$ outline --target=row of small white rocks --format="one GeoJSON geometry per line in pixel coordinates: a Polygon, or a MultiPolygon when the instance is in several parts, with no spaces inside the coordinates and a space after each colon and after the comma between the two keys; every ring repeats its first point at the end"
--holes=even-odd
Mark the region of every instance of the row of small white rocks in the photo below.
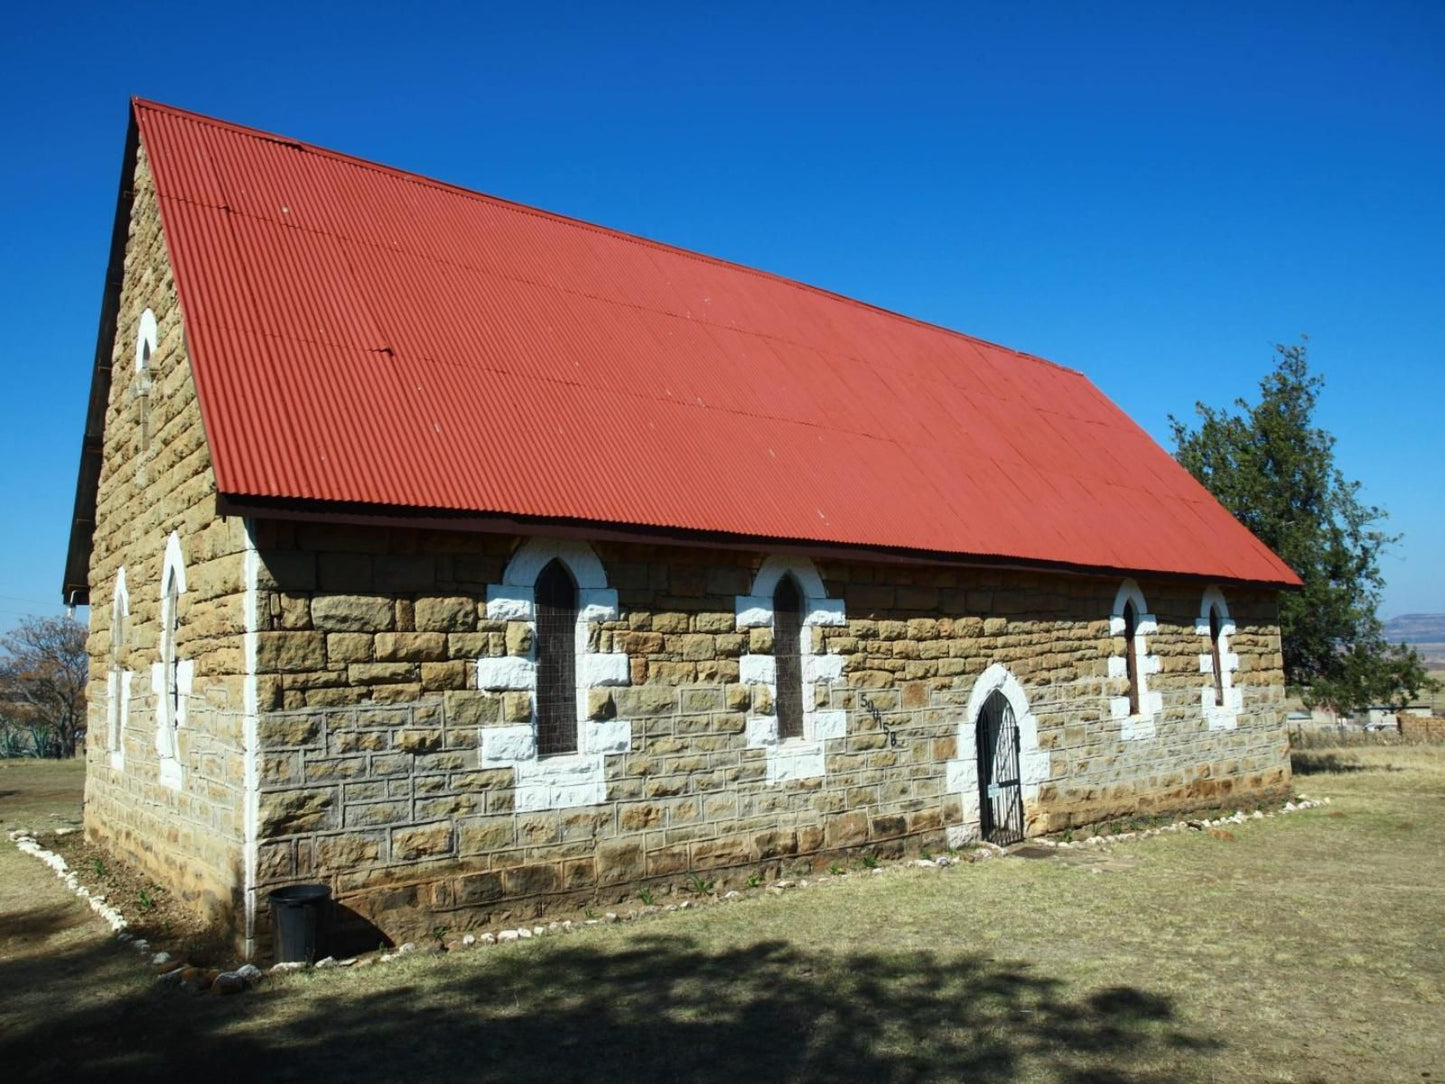
{"type": "MultiPolygon", "coordinates": [[[[122,934],[127,924],[122,914],[108,904],[106,896],[93,893],[80,882],[78,877],[61,856],[43,847],[29,830],[19,829],[8,833],[10,839],[21,852],[35,857],[50,867],[72,892],[87,903],[89,907],[107,923],[113,933],[120,935],[122,940],[129,940],[129,936],[122,934]]],[[[52,833],[58,837],[74,834],[80,829],[62,828],[52,833]]]]}
{"type": "Polygon", "coordinates": [[[1060,841],[1041,838],[1029,841],[1034,844],[1061,849],[1093,847],[1188,830],[1200,831],[1232,824],[1239,825],[1249,820],[1261,820],[1323,806],[1332,802],[1328,797],[1316,800],[1302,797],[1298,800],[1288,801],[1281,809],[1267,812],[1256,810],[1249,815],[1238,809],[1232,815],[1211,819],[1196,819],[1176,821],[1170,824],[1136,831],[1105,835],[1099,835],[1076,841],[1060,841]]]}
{"type": "MultiPolygon", "coordinates": [[[[587,927],[641,919],[695,908],[695,901],[687,900],[675,904],[653,905],[620,913],[611,911],[579,921],[566,920],[461,936],[456,947],[466,948],[512,943],[550,935],[570,933],[587,927]]],[[[1250,819],[1261,820],[1330,804],[1331,798],[1315,800],[1301,796],[1275,811],[1246,814],[1241,810],[1221,818],[1184,820],[1143,830],[1096,836],[1077,841],[1059,841],[1040,837],[1027,842],[1060,850],[1103,846],[1175,832],[1243,824],[1250,819]]],[[[130,943],[138,952],[149,953],[149,943],[125,933],[126,919],[116,910],[108,906],[104,896],[90,894],[60,856],[42,847],[31,833],[21,829],[8,834],[20,851],[35,856],[55,870],[58,876],[111,926],[119,941],[130,943]]],[[[1008,854],[1007,849],[985,841],[959,859],[946,856],[916,859],[893,868],[945,869],[960,863],[983,860],[1008,854]]],[[[406,942],[394,949],[374,956],[339,959],[329,956],[313,964],[316,969],[364,967],[388,962],[423,951],[415,942],[406,942]]],[[[230,971],[217,973],[208,985],[216,993],[237,993],[259,982],[266,973],[251,963],[230,971]]],[[[162,982],[193,983],[195,969],[161,951],[149,960],[162,982]]],[[[803,889],[839,880],[850,874],[842,870],[810,879],[780,880],[765,887],[767,893],[777,895],[794,888],[803,889]]],[[[269,968],[271,974],[295,972],[314,966],[303,962],[281,962],[269,968]]],[[[742,898],[745,894],[735,890],[706,898],[708,904],[727,904],[742,898]]],[[[891,867],[876,866],[867,871],[872,875],[883,875],[891,867]]],[[[55,835],[67,835],[77,829],[60,829],[55,835]]]]}

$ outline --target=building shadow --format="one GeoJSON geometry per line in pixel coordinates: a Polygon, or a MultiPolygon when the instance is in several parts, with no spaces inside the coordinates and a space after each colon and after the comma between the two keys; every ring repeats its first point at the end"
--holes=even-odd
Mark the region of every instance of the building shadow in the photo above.
{"type": "MultiPolygon", "coordinates": [[[[605,948],[565,939],[393,967],[388,986],[333,972],[232,998],[189,997],[149,980],[117,999],[72,999],[13,1024],[0,1035],[0,1058],[10,1079],[153,1080],[181,1074],[198,1079],[425,1081],[595,1081],[612,1079],[721,1082],[789,1080],[1000,1082],[1027,1078],[1090,1084],[1175,1080],[1171,1066],[1194,1064],[1224,1047],[1219,1039],[1187,1029],[1167,996],[1125,984],[1074,994],[1062,983],[1028,967],[975,955],[943,957],[926,952],[841,955],[776,941],[711,951],[682,935],[648,935],[605,948]]],[[[0,989],[16,989],[9,965],[0,961],[0,989]]]]}
{"type": "Polygon", "coordinates": [[[1391,771],[1400,770],[1388,765],[1368,765],[1355,760],[1343,757],[1336,753],[1323,753],[1294,750],[1290,754],[1292,772],[1297,775],[1342,774],[1372,771],[1391,771]]]}

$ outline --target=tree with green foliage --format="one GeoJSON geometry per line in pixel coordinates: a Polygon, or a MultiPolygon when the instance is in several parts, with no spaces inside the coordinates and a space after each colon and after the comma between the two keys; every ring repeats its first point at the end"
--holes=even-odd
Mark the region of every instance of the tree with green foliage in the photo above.
{"type": "Polygon", "coordinates": [[[1401,537],[1384,532],[1385,510],[1360,501],[1360,482],[1346,480],[1334,463],[1334,437],[1312,419],[1324,378],[1309,371],[1306,342],[1276,346],[1277,367],[1261,381],[1259,403],[1237,399],[1231,412],[1197,403],[1198,429],[1170,416],[1176,459],[1240,521],[1276,553],[1302,578],[1303,588],[1281,594],[1280,619],[1286,682],[1304,687],[1307,701],[1347,712],[1375,704],[1402,705],[1433,684],[1418,653],[1405,645],[1387,643],[1377,610],[1384,583],[1379,564],[1381,554],[1401,537]]]}

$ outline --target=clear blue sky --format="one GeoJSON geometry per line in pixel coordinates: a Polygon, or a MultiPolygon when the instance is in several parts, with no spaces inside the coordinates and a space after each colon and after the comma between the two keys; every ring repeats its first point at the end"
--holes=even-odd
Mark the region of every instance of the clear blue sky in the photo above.
{"type": "Polygon", "coordinates": [[[886,5],[489,4],[381,6],[146,4],[35,4],[7,24],[0,297],[12,376],[0,407],[0,628],[24,612],[56,612],[129,94],[140,94],[784,274],[1078,367],[1168,447],[1168,415],[1254,393],[1276,342],[1310,334],[1312,362],[1329,380],[1318,419],[1338,436],[1338,462],[1407,536],[1388,561],[1384,614],[1445,610],[1445,424],[1445,3],[1256,5],[977,3],[886,5]]]}

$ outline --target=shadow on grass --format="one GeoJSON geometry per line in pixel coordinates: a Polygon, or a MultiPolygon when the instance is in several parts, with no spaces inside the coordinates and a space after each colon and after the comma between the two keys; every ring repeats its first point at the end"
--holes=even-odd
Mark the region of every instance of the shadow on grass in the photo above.
{"type": "Polygon", "coordinates": [[[1291,754],[1291,767],[1294,774],[1301,775],[1326,774],[1342,774],[1372,771],[1382,771],[1389,772],[1402,770],[1390,765],[1372,765],[1364,764],[1352,759],[1346,759],[1335,753],[1317,753],[1294,750],[1291,754]]]}
{"type": "MultiPolygon", "coordinates": [[[[182,1073],[187,1079],[476,1081],[659,1080],[706,1081],[795,1080],[1013,1080],[1020,1076],[1078,1084],[1173,1079],[1170,1069],[1223,1049],[1219,1040],[1183,1029],[1169,997],[1123,985],[1071,995],[1062,982],[988,957],[885,952],[842,956],[774,941],[710,952],[685,936],[642,935],[609,947],[560,941],[475,953],[395,971],[323,976],[233,998],[187,998],[172,989],[139,989],[100,1003],[80,1001],[31,1019],[0,1037],[0,1062],[37,1078],[151,1080],[182,1073]]],[[[8,965],[0,963],[0,989],[15,989],[8,965]]]]}
{"type": "Polygon", "coordinates": [[[74,913],[68,903],[63,905],[52,905],[11,912],[0,919],[0,936],[30,939],[44,938],[75,924],[74,913]]]}

